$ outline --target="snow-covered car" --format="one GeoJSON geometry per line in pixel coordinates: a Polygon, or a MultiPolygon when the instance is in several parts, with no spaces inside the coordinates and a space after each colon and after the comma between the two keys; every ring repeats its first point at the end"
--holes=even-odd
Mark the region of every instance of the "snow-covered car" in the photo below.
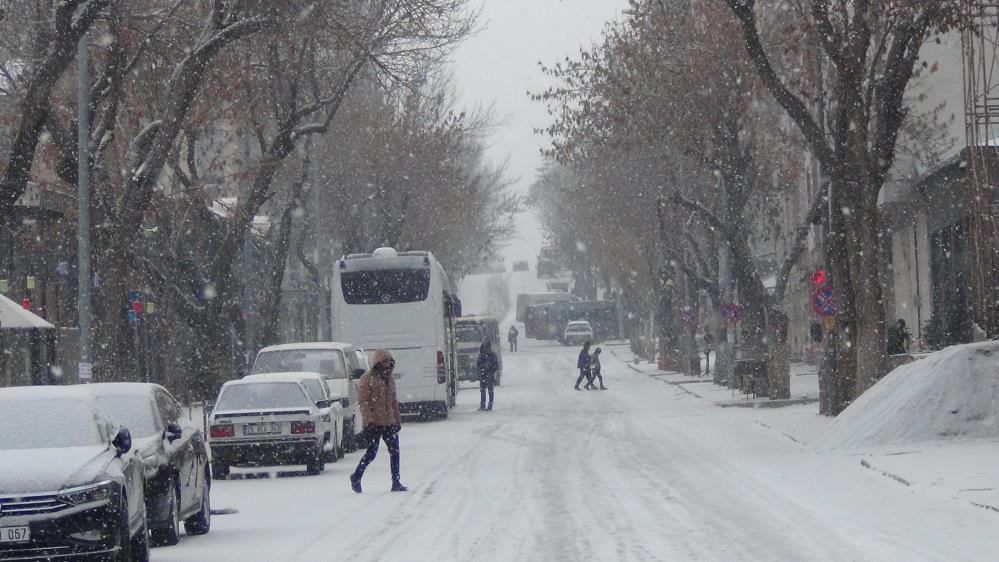
{"type": "Polygon", "coordinates": [[[323,431],[326,441],[324,445],[325,457],[326,462],[335,462],[344,456],[344,449],[342,440],[343,410],[340,400],[340,396],[332,393],[327,380],[320,373],[302,372],[289,372],[287,373],[267,373],[248,375],[242,380],[286,380],[291,379],[300,381],[314,402],[327,401],[331,404],[328,408],[320,408],[320,413],[324,415],[324,422],[323,431]]]}
{"type": "Polygon", "coordinates": [[[356,449],[357,438],[363,429],[360,411],[358,405],[357,380],[366,370],[365,366],[359,363],[357,348],[350,344],[337,342],[310,342],[276,345],[263,348],[257,354],[251,374],[286,372],[316,372],[321,374],[327,381],[331,394],[338,396],[342,407],[344,420],[341,426],[341,441],[346,451],[352,451],[356,449]]]}
{"type": "Polygon", "coordinates": [[[117,424],[83,387],[44,386],[0,388],[0,549],[0,560],[29,560],[106,559],[126,561],[146,561],[149,555],[142,462],[132,449],[130,430],[117,424]]]}
{"type": "Polygon", "coordinates": [[[212,470],[214,478],[227,478],[231,466],[305,465],[308,475],[320,474],[325,465],[324,445],[327,441],[322,428],[328,423],[322,410],[330,408],[329,401],[313,401],[302,382],[291,378],[275,379],[229,381],[223,385],[209,417],[209,442],[212,453],[212,470]]]}
{"type": "Polygon", "coordinates": [[[181,520],[188,536],[209,533],[211,518],[210,490],[211,482],[208,447],[202,429],[187,422],[182,413],[182,408],[168,391],[159,385],[146,383],[97,383],[83,386],[92,394],[99,405],[106,409],[115,421],[129,428],[134,449],[143,463],[145,487],[144,491],[149,531],[154,546],[169,546],[179,542],[181,520]]]}
{"type": "Polygon", "coordinates": [[[593,341],[594,335],[591,325],[588,321],[570,321],[565,328],[562,339],[563,345],[580,345],[584,343],[593,341]]]}

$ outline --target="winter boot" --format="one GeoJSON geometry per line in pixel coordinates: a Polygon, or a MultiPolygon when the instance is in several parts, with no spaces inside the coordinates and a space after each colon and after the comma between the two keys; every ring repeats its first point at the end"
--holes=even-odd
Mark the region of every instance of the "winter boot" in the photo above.
{"type": "Polygon", "coordinates": [[[354,492],[359,494],[362,493],[361,481],[359,477],[355,474],[351,474],[350,477],[351,487],[354,492]]]}
{"type": "Polygon", "coordinates": [[[492,405],[491,403],[485,408],[487,412],[492,410],[492,405]]]}
{"type": "Polygon", "coordinates": [[[404,486],[401,482],[394,482],[391,489],[392,492],[404,492],[408,491],[408,488],[404,486]]]}

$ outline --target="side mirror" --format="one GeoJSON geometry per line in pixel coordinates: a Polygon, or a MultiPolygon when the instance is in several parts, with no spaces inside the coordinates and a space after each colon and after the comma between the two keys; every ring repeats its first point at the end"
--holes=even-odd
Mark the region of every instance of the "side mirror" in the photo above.
{"type": "Polygon", "coordinates": [[[351,374],[350,378],[354,380],[361,378],[365,372],[365,370],[363,369],[357,368],[359,369],[354,369],[352,373],[351,374]]]}
{"type": "Polygon", "coordinates": [[[327,399],[322,399],[324,400],[320,400],[316,401],[316,407],[320,409],[324,409],[332,407],[331,406],[331,401],[327,399]]]}
{"type": "Polygon", "coordinates": [[[183,429],[176,421],[170,421],[167,425],[165,436],[168,441],[171,442],[181,438],[183,434],[183,429]]]}
{"type": "Polygon", "coordinates": [[[122,456],[130,451],[132,447],[132,439],[129,430],[122,426],[112,441],[112,445],[114,446],[118,456],[122,456]]]}

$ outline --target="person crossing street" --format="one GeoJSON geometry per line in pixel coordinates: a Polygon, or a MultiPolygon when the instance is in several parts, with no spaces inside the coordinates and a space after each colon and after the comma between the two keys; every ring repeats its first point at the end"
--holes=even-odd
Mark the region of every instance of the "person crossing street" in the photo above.
{"type": "Polygon", "coordinates": [[[599,380],[599,390],[607,390],[607,388],[604,384],[601,372],[601,368],[600,355],[602,351],[600,347],[597,347],[594,352],[590,357],[590,368],[591,376],[590,378],[591,382],[590,386],[592,387],[592,381],[595,379],[599,380]]]}
{"type": "Polygon", "coordinates": [[[584,345],[578,356],[577,363],[577,367],[579,370],[579,376],[574,386],[575,390],[580,390],[579,386],[585,377],[587,381],[585,388],[589,390],[595,389],[592,383],[592,375],[590,371],[591,358],[590,356],[589,349],[591,344],[588,340],[584,345]]]}
{"type": "Polygon", "coordinates": [[[408,490],[400,481],[400,452],[398,435],[401,428],[401,416],[393,373],[395,362],[388,350],[380,349],[375,351],[372,358],[373,366],[359,379],[358,386],[359,405],[365,426],[363,436],[367,439],[368,447],[350,478],[351,487],[355,493],[362,493],[361,480],[367,467],[376,458],[380,439],[384,441],[389,452],[393,492],[403,492],[408,490]]]}

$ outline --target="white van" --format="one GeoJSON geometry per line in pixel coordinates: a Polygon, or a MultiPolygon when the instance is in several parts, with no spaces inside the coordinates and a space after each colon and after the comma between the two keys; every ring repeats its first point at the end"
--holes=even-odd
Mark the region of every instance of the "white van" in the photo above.
{"type": "Polygon", "coordinates": [[[266,373],[311,372],[320,373],[326,380],[331,393],[339,400],[343,410],[342,439],[343,446],[348,451],[356,450],[357,436],[363,429],[363,422],[358,405],[357,380],[364,372],[365,368],[359,361],[357,350],[350,344],[335,342],[310,342],[285,344],[266,347],[258,351],[251,374],[266,373]]]}
{"type": "Polygon", "coordinates": [[[454,406],[457,387],[455,368],[454,316],[461,310],[444,269],[428,251],[398,252],[391,248],[379,248],[372,253],[347,255],[334,264],[332,291],[332,332],[334,339],[350,342],[371,352],[380,348],[389,349],[396,361],[395,377],[398,397],[403,413],[446,418],[450,407],[454,406]]]}

